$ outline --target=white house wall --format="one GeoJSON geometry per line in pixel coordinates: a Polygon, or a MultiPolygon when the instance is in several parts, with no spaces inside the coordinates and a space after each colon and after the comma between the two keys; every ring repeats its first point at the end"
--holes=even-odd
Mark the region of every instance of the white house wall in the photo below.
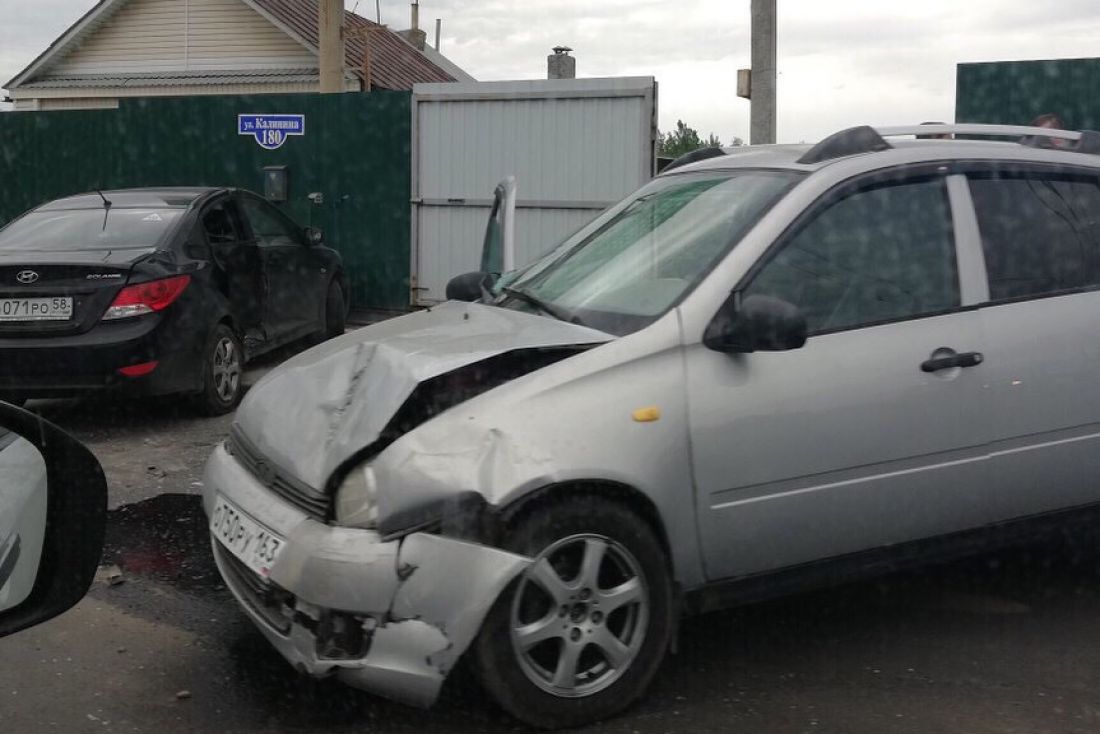
{"type": "Polygon", "coordinates": [[[258,69],[269,68],[316,68],[318,63],[315,55],[239,0],[132,0],[87,37],[86,41],[61,59],[48,73],[47,77],[128,72],[258,69]]]}

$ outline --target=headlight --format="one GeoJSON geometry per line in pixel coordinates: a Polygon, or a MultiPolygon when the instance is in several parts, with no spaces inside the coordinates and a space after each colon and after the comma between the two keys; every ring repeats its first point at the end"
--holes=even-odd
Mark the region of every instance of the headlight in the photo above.
{"type": "Polygon", "coordinates": [[[352,469],[337,490],[336,503],[336,519],[339,524],[344,525],[372,529],[377,526],[378,513],[377,500],[377,486],[374,472],[370,466],[363,464],[352,469]]]}

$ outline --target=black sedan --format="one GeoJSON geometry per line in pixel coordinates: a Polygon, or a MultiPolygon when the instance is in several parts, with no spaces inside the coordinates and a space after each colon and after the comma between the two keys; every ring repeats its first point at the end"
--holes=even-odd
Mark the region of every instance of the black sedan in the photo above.
{"type": "Polygon", "coordinates": [[[99,390],[123,390],[136,394],[191,393],[205,412],[216,414],[232,411],[242,397],[241,368],[248,359],[302,338],[319,340],[343,333],[348,301],[347,283],[339,253],[323,245],[320,230],[300,227],[261,197],[246,191],[210,188],[171,188],[97,192],[60,199],[37,207],[0,229],[0,398],[17,401],[32,397],[77,395],[99,390]]]}

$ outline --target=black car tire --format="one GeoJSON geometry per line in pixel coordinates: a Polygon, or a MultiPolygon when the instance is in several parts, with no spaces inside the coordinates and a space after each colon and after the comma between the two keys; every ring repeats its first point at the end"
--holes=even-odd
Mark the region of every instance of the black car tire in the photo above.
{"type": "MultiPolygon", "coordinates": [[[[504,545],[509,550],[540,559],[558,569],[569,571],[570,543],[578,544],[577,576],[566,583],[578,585],[573,596],[563,591],[558,599],[566,602],[561,608],[536,578],[537,564],[511,583],[495,602],[470,650],[471,668],[485,689],[504,710],[526,724],[547,729],[581,726],[610,717],[631,705],[642,695],[655,674],[668,648],[674,621],[672,584],[666,555],[652,527],[627,506],[596,495],[582,495],[553,504],[542,504],[516,522],[504,545]],[[621,579],[631,580],[630,572],[614,578],[624,568],[623,561],[640,579],[639,601],[616,606],[606,592],[625,588],[621,579]],[[630,652],[618,670],[603,650],[607,644],[601,624],[630,652]],[[537,626],[550,632],[525,650],[513,632],[537,626]],[[555,686],[550,668],[571,670],[572,695],[555,686]],[[590,542],[604,545],[594,575],[584,572],[590,542]],[[543,594],[546,608],[526,607],[532,589],[543,594]],[[612,586],[586,589],[585,578],[607,579],[612,586]],[[560,668],[569,646],[577,650],[572,668],[560,668]],[[600,603],[614,610],[597,620],[600,603]]],[[[554,583],[564,578],[555,571],[554,583]]]]}
{"type": "Polygon", "coordinates": [[[223,323],[218,323],[211,332],[204,348],[201,365],[203,381],[203,389],[196,397],[197,408],[205,415],[214,416],[226,414],[235,409],[243,395],[244,353],[240,339],[230,327],[223,323]]]}

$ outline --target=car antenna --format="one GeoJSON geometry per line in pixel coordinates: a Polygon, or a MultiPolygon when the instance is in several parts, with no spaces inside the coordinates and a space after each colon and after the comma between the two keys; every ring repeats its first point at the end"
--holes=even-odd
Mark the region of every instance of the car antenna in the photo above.
{"type": "Polygon", "coordinates": [[[105,212],[102,230],[105,231],[106,227],[107,219],[110,209],[113,205],[111,201],[105,196],[101,190],[96,189],[96,193],[101,197],[104,203],[104,210],[105,212]]]}

